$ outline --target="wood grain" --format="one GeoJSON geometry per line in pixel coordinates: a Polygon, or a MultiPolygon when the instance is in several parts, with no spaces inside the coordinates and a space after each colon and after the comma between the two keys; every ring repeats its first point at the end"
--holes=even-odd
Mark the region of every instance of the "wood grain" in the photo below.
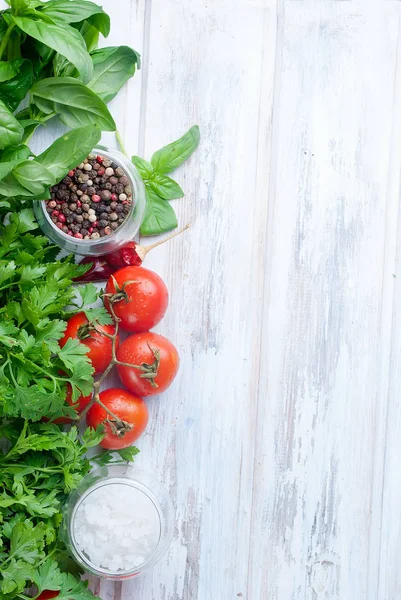
{"type": "MultiPolygon", "coordinates": [[[[401,356],[399,204],[401,151],[400,0],[103,0],[112,20],[112,33],[106,44],[130,44],[143,55],[142,69],[111,105],[128,150],[149,158],[154,150],[176,138],[196,122],[202,130],[200,150],[176,175],[187,197],[174,203],[181,224],[192,222],[189,232],[147,258],[147,265],[161,274],[170,289],[170,310],[158,330],[174,341],[183,359],[179,376],[167,394],[149,402],[151,417],[147,432],[140,441],[139,465],[156,473],[169,489],[176,509],[176,528],[172,546],[160,564],[137,581],[119,584],[91,580],[92,589],[104,600],[397,600],[401,593],[398,559],[401,548],[401,481],[399,458],[401,356]]],[[[47,144],[55,133],[50,129],[37,139],[35,149],[47,144]]]]}

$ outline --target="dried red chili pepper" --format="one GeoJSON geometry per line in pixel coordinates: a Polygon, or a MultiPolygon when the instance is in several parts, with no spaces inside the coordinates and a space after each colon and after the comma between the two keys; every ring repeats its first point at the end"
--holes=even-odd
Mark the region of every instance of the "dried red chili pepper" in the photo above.
{"type": "Polygon", "coordinates": [[[94,281],[101,281],[109,279],[110,275],[119,269],[128,266],[140,266],[145,258],[148,252],[156,247],[161,245],[185,231],[191,225],[187,224],[184,228],[153,244],[148,246],[143,246],[133,241],[129,242],[121,248],[111,253],[97,257],[86,257],[78,264],[84,264],[93,263],[89,271],[80,277],[75,279],[75,281],[85,282],[94,281]]]}

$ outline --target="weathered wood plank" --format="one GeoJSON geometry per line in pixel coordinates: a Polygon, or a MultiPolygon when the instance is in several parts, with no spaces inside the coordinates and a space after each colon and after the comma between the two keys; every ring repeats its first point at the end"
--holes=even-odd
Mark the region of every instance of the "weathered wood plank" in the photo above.
{"type": "Polygon", "coordinates": [[[182,369],[178,380],[169,393],[150,403],[152,412],[149,435],[140,442],[142,452],[138,462],[156,471],[169,487],[177,509],[177,529],[171,549],[163,562],[137,582],[123,584],[123,598],[192,599],[235,598],[246,590],[252,489],[254,432],[259,361],[261,298],[263,283],[263,263],[259,261],[267,209],[267,195],[260,166],[269,164],[269,124],[273,85],[275,10],[270,2],[230,2],[222,0],[208,4],[199,0],[189,3],[183,0],[178,2],[152,2],[148,73],[144,138],[146,158],[159,147],[177,137],[195,122],[201,126],[202,142],[196,157],[176,174],[187,193],[186,199],[175,203],[182,224],[190,221],[194,225],[185,236],[151,256],[147,264],[163,275],[171,291],[170,309],[159,330],[177,342],[182,357],[182,369]],[[265,41],[270,49],[264,54],[265,41]]]}
{"type": "Polygon", "coordinates": [[[247,599],[395,599],[385,588],[377,595],[380,548],[381,504],[391,331],[392,277],[398,203],[396,184],[390,191],[389,180],[399,173],[399,162],[393,163],[390,153],[394,145],[393,120],[398,107],[394,103],[398,20],[351,3],[321,3],[320,9],[288,1],[281,21],[282,55],[277,72],[272,173],[267,238],[264,311],[255,472],[250,572],[247,599]]]}

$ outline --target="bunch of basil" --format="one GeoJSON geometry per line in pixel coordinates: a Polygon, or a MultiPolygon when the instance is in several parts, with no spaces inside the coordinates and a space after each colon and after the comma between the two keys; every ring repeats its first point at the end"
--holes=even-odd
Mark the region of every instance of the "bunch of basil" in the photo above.
{"type": "Polygon", "coordinates": [[[51,0],[45,3],[38,0],[6,0],[10,8],[0,12],[0,208],[15,208],[23,200],[49,198],[49,187],[53,185],[88,154],[100,139],[102,131],[115,131],[116,125],[106,105],[118,92],[139,66],[140,57],[136,51],[125,46],[96,49],[100,33],[107,38],[110,28],[110,18],[97,4],[86,0],[51,0]],[[67,126],[77,130],[60,138],[42,154],[32,160],[30,148],[26,145],[36,128],[56,116],[67,126]],[[29,106],[15,113],[29,92],[29,106]]]}

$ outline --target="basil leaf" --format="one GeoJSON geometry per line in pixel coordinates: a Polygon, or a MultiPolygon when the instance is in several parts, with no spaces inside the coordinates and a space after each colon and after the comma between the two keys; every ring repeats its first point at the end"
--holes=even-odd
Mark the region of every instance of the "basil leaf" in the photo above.
{"type": "Polygon", "coordinates": [[[181,165],[195,151],[199,144],[200,139],[199,126],[192,126],[189,131],[176,141],[162,148],[153,154],[151,161],[154,170],[161,174],[169,173],[181,165]]]}
{"type": "Polygon", "coordinates": [[[42,194],[45,190],[47,186],[51,185],[56,182],[53,174],[46,167],[35,160],[26,160],[17,165],[13,170],[13,174],[17,181],[33,194],[36,195],[42,194]]]}
{"type": "Polygon", "coordinates": [[[104,102],[91,90],[74,78],[66,77],[52,77],[37,82],[31,89],[34,100],[41,110],[45,109],[49,110],[52,108],[59,116],[61,121],[72,128],[96,122],[103,131],[114,131],[116,126],[114,121],[104,102]]]}
{"type": "Polygon", "coordinates": [[[18,145],[20,146],[12,147],[8,148],[3,151],[0,156],[0,162],[16,161],[20,162],[30,157],[31,152],[28,146],[24,145],[18,145]]]}
{"type": "Polygon", "coordinates": [[[47,2],[41,12],[44,13],[50,17],[55,21],[61,21],[67,23],[71,23],[80,22],[87,19],[96,14],[101,14],[101,24],[99,29],[106,38],[110,30],[110,17],[104,12],[102,8],[93,2],[84,0],[52,0],[47,2]]]}
{"type": "Polygon", "coordinates": [[[84,21],[78,28],[85,42],[88,52],[90,52],[96,49],[98,45],[99,35],[99,31],[92,25],[88,21],[84,21]]]}
{"type": "Polygon", "coordinates": [[[146,190],[147,196],[147,202],[144,219],[140,229],[140,233],[145,236],[155,235],[175,229],[178,225],[176,216],[173,209],[170,204],[162,199],[152,190],[147,188],[146,190]]]}
{"type": "Polygon", "coordinates": [[[171,200],[180,198],[185,195],[183,191],[177,182],[170,178],[165,175],[154,173],[150,179],[148,184],[162,199],[167,200],[171,200]]]}
{"type": "Polygon", "coordinates": [[[23,132],[23,128],[17,120],[4,103],[0,100],[0,150],[8,146],[18,145],[21,140],[23,132]]]}
{"type": "Polygon", "coordinates": [[[131,159],[132,163],[135,165],[143,179],[149,179],[152,175],[154,173],[153,166],[147,161],[138,156],[133,155],[131,159]]]}
{"type": "Polygon", "coordinates": [[[107,103],[113,99],[122,87],[135,72],[137,63],[139,62],[139,55],[132,49],[126,46],[108,47],[97,50],[91,53],[94,69],[94,74],[92,80],[88,83],[88,87],[107,103]]]}
{"type": "Polygon", "coordinates": [[[18,71],[15,67],[12,62],[0,61],[0,82],[3,82],[7,81],[11,79],[16,75],[18,71]]]}
{"type": "Polygon", "coordinates": [[[63,178],[68,171],[83,161],[100,140],[101,132],[97,125],[92,124],[88,126],[83,127],[70,131],[59,138],[43,153],[37,156],[35,160],[52,173],[56,182],[63,178]]]}
{"type": "Polygon", "coordinates": [[[78,70],[84,82],[89,81],[93,74],[93,69],[92,62],[85,46],[84,40],[77,30],[69,26],[58,24],[53,24],[37,21],[24,17],[12,17],[17,26],[28,35],[43,43],[68,59],[78,70]]]}
{"type": "Polygon", "coordinates": [[[11,172],[13,168],[21,162],[27,159],[30,155],[30,150],[26,145],[22,145],[14,148],[8,148],[1,153],[0,160],[0,180],[2,179],[11,172]]]}
{"type": "Polygon", "coordinates": [[[31,61],[24,59],[20,65],[18,72],[14,77],[7,81],[0,83],[0,98],[8,107],[12,111],[14,111],[25,97],[32,84],[34,79],[33,68],[31,61]]]}
{"type": "Polygon", "coordinates": [[[11,197],[16,196],[29,197],[33,195],[22,185],[17,181],[12,172],[0,181],[0,195],[11,197]]]}
{"type": "Polygon", "coordinates": [[[86,20],[99,31],[104,37],[108,37],[110,30],[110,18],[106,13],[102,12],[103,13],[98,13],[93,15],[86,20]]]}

